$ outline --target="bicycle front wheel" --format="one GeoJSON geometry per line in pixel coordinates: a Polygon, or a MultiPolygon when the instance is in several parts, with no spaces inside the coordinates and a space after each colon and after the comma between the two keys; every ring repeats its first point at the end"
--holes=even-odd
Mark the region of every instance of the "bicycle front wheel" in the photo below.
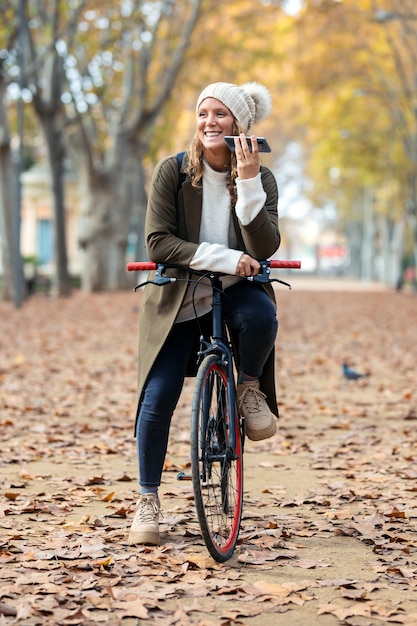
{"type": "Polygon", "coordinates": [[[230,558],[235,548],[239,532],[242,513],[243,493],[243,449],[238,414],[235,406],[229,406],[227,388],[230,383],[225,368],[216,355],[208,355],[200,365],[197,375],[192,406],[191,443],[191,460],[194,494],[197,514],[204,541],[209,552],[216,561],[223,562],[230,558]],[[231,435],[232,428],[235,433],[235,447],[232,446],[231,435]]]}

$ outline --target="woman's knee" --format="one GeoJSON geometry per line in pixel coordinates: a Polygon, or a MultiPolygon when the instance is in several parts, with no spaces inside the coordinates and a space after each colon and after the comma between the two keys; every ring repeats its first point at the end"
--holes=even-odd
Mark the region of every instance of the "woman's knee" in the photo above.
{"type": "Polygon", "coordinates": [[[253,307],[249,307],[243,314],[242,317],[244,326],[250,329],[256,330],[258,332],[269,330],[276,333],[278,326],[278,319],[277,321],[275,306],[271,300],[267,299],[258,305],[253,307]]]}

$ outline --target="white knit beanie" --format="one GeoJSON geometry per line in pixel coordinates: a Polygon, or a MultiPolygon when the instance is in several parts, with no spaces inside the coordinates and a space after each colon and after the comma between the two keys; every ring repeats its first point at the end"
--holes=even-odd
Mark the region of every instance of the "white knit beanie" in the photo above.
{"type": "Polygon", "coordinates": [[[258,122],[267,117],[271,109],[271,97],[267,87],[255,82],[246,83],[240,86],[234,84],[222,82],[217,82],[209,85],[202,91],[197,101],[196,111],[199,107],[203,100],[209,97],[213,97],[223,103],[232,113],[238,122],[242,125],[247,133],[254,123],[258,122]]]}

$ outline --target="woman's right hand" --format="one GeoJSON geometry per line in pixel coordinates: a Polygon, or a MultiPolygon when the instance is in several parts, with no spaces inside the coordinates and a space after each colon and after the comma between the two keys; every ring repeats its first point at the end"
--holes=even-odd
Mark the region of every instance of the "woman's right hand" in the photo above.
{"type": "Polygon", "coordinates": [[[251,135],[252,149],[250,150],[247,144],[246,137],[242,132],[240,135],[235,137],[235,151],[237,162],[237,167],[238,177],[240,180],[256,178],[260,170],[260,159],[256,135],[251,135]]]}
{"type": "Polygon", "coordinates": [[[249,255],[245,253],[243,253],[240,258],[236,268],[236,275],[243,277],[254,276],[258,274],[260,269],[260,263],[249,255]]]}

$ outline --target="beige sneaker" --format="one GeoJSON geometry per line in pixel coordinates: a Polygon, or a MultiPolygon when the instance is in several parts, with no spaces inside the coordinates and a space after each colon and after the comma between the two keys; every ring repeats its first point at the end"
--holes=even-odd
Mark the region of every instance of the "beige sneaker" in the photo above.
{"type": "Polygon", "coordinates": [[[159,528],[160,502],[156,494],[150,493],[140,495],[128,538],[128,543],[131,545],[137,544],[154,545],[159,545],[160,541],[159,528]]]}
{"type": "Polygon", "coordinates": [[[265,399],[266,395],[259,390],[259,380],[245,382],[237,386],[237,390],[238,408],[240,413],[245,419],[245,431],[246,435],[250,440],[257,441],[271,437],[276,433],[276,422],[275,417],[270,410],[265,399]]]}

